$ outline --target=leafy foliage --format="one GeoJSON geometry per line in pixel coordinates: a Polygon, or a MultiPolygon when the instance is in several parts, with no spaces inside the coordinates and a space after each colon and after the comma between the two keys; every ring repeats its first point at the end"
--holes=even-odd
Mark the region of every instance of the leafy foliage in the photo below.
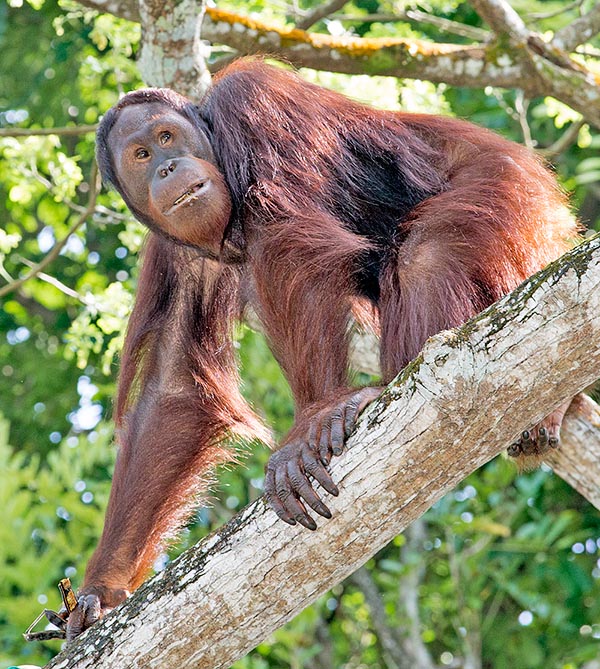
{"type": "Polygon", "coordinates": [[[24,645],[21,634],[44,606],[57,609],[61,602],[55,587],[59,579],[67,575],[76,581],[82,573],[82,569],[94,546],[102,525],[102,510],[107,503],[114,452],[109,447],[112,431],[109,425],[100,425],[93,431],[81,437],[71,436],[65,439],[43,460],[39,455],[11,449],[7,442],[9,424],[5,419],[0,417],[0,501],[4,516],[0,531],[0,560],[3,566],[3,575],[0,585],[0,662],[14,664],[16,656],[24,663],[40,663],[49,658],[50,645],[42,644],[24,645]]]}
{"type": "MultiPolygon", "coordinates": [[[[88,201],[94,151],[93,133],[57,133],[52,135],[0,136],[0,283],[0,289],[44,260],[57,243],[69,237],[63,249],[39,276],[2,297],[0,316],[0,503],[5,518],[0,528],[0,662],[41,664],[59,649],[60,641],[25,645],[20,635],[42,607],[58,607],[57,580],[67,574],[77,584],[101,529],[114,455],[110,417],[118,352],[135,288],[137,255],[145,234],[113,192],[101,192],[94,214],[76,231],[72,231],[88,201]]],[[[366,572],[383,608],[383,621],[375,615],[367,590],[354,578],[338,586],[235,665],[240,669],[291,667],[391,667],[390,650],[383,647],[382,623],[400,641],[415,622],[418,635],[438,666],[466,666],[465,658],[475,657],[481,667],[581,667],[599,654],[600,519],[597,512],[547,470],[520,476],[500,458],[472,476],[427,514],[419,539],[400,536],[368,563],[366,572]],[[419,600],[419,618],[408,612],[406,604],[410,592],[419,600]]],[[[70,0],[12,0],[0,6],[0,128],[57,129],[95,123],[121,92],[142,85],[135,63],[140,26],[84,8],[70,0]]],[[[493,89],[477,91],[419,82],[305,71],[306,78],[382,107],[455,114],[483,124],[519,142],[527,138],[538,148],[552,147],[581,118],[552,98],[524,100],[519,92],[493,89]]],[[[463,43],[470,41],[430,23],[385,18],[414,4],[387,0],[352,0],[340,11],[310,29],[340,35],[414,37],[463,43]]],[[[262,337],[243,327],[239,335],[244,393],[281,437],[292,423],[292,403],[288,388],[262,337]]],[[[260,494],[267,449],[257,444],[243,464],[220,472],[216,492],[157,568],[260,494]]],[[[570,146],[551,158],[584,223],[600,230],[600,135],[584,123],[570,146]]],[[[319,4],[320,0],[283,3],[231,0],[218,6],[289,26],[319,4]]],[[[540,31],[556,30],[573,19],[579,9],[567,0],[521,0],[513,6],[540,31]]],[[[431,0],[417,8],[470,27],[483,27],[469,4],[456,0],[431,0]]],[[[593,55],[600,47],[597,37],[585,47],[593,55]]]]}

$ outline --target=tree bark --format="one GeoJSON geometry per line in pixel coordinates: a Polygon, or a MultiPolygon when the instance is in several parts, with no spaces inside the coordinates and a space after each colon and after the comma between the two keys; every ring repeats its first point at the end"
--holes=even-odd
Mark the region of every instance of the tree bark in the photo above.
{"type": "MultiPolygon", "coordinates": [[[[600,128],[600,85],[594,72],[570,58],[568,51],[600,31],[600,12],[595,8],[557,33],[556,41],[546,42],[536,33],[530,30],[505,0],[472,0],[473,6],[492,27],[496,39],[488,43],[461,45],[412,39],[335,37],[294,28],[282,28],[217,8],[207,8],[201,36],[210,42],[229,46],[242,55],[261,53],[286,59],[296,66],[349,74],[364,74],[428,80],[457,86],[482,88],[488,86],[522,89],[530,97],[553,96],[579,112],[589,122],[600,128]]],[[[83,5],[134,20],[142,20],[142,67],[151,77],[145,80],[154,85],[157,79],[185,94],[190,83],[180,74],[190,51],[184,47],[190,39],[179,40],[185,26],[196,26],[198,19],[198,9],[192,0],[165,6],[155,0],[141,0],[139,7],[135,0],[78,0],[83,5]],[[171,54],[161,62],[160,54],[171,54]]]]}
{"type": "MultiPolygon", "coordinates": [[[[327,501],[334,515],[331,520],[321,520],[315,533],[280,522],[262,498],[236,515],[231,522],[185,553],[51,662],[51,669],[184,667],[226,668],[334,585],[349,575],[459,482],[498,453],[520,433],[600,376],[600,237],[595,237],[567,254],[462,327],[431,338],[423,350],[361,418],[344,455],[332,461],[332,476],[340,486],[340,496],[327,501]]],[[[562,450],[548,459],[559,472],[598,505],[597,482],[600,478],[600,437],[597,429],[598,409],[587,401],[565,420],[562,450]]]]}
{"type": "Polygon", "coordinates": [[[148,85],[158,87],[170,87],[193,100],[198,101],[202,96],[210,84],[210,74],[205,62],[206,48],[199,35],[204,14],[204,0],[171,0],[167,2],[160,0],[139,0],[139,7],[142,32],[142,46],[138,64],[142,78],[148,85]]]}
{"type": "Polygon", "coordinates": [[[564,443],[560,449],[552,453],[546,458],[546,462],[552,467],[555,472],[598,509],[600,509],[600,406],[588,397],[580,394],[573,403],[567,416],[564,430],[565,434],[564,443]]]}

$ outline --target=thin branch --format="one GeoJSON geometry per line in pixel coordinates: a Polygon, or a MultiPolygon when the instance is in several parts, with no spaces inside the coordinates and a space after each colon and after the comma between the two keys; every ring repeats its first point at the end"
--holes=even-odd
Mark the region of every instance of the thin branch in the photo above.
{"type": "Polygon", "coordinates": [[[342,8],[349,0],[328,0],[315,8],[296,23],[298,29],[306,30],[313,25],[342,8]]]}
{"type": "Polygon", "coordinates": [[[525,96],[523,90],[517,90],[515,98],[515,107],[522,133],[524,144],[530,149],[534,149],[534,144],[530,128],[527,117],[527,114],[530,102],[525,96]]]}
{"type": "Polygon", "coordinates": [[[577,140],[580,130],[587,124],[583,118],[571,123],[565,132],[551,145],[545,148],[539,149],[537,151],[540,155],[544,156],[547,160],[551,160],[569,149],[577,140]]]}
{"type": "Polygon", "coordinates": [[[317,654],[312,657],[306,669],[331,669],[335,666],[334,661],[334,657],[333,644],[330,630],[331,616],[325,620],[321,620],[316,626],[315,631],[315,641],[319,648],[317,654]]]}
{"type": "MultiPolygon", "coordinates": [[[[471,4],[497,34],[506,36],[513,49],[507,53],[521,54],[520,63],[523,75],[529,71],[529,78],[524,80],[521,87],[531,98],[542,91],[544,95],[550,95],[564,102],[582,114],[589,121],[600,128],[600,89],[596,75],[584,66],[570,57],[565,45],[570,41],[569,35],[564,33],[558,39],[550,43],[545,42],[539,34],[530,31],[515,10],[504,0],[471,0],[471,4]]],[[[596,26],[600,29],[600,5],[597,6],[585,16],[571,24],[571,28],[577,24],[579,28],[591,36],[596,26]]],[[[573,46],[584,40],[580,38],[573,46]]]]}
{"type": "Polygon", "coordinates": [[[596,59],[600,59],[600,49],[593,47],[589,45],[580,45],[575,49],[575,53],[588,57],[596,59]]]}
{"type": "Polygon", "coordinates": [[[492,88],[491,93],[490,93],[496,100],[499,107],[512,119],[517,122],[520,122],[519,115],[514,106],[511,106],[504,97],[506,91],[496,88],[492,88]]]}
{"type": "Polygon", "coordinates": [[[58,257],[60,253],[67,243],[69,238],[86,220],[94,211],[97,194],[99,187],[97,169],[95,163],[93,163],[90,179],[90,192],[86,209],[71,227],[65,237],[61,241],[56,243],[52,249],[40,262],[33,266],[27,274],[0,288],[0,298],[20,288],[24,283],[37,276],[54,260],[58,257]]]}
{"type": "Polygon", "coordinates": [[[534,20],[542,20],[555,17],[581,7],[586,0],[575,0],[575,1],[563,7],[561,7],[552,11],[545,12],[531,13],[527,14],[528,18],[534,20]]]}
{"type": "Polygon", "coordinates": [[[421,669],[435,669],[435,664],[428,649],[421,636],[421,625],[418,596],[421,583],[425,574],[424,562],[420,560],[415,560],[413,556],[421,554],[426,537],[426,526],[422,517],[414,522],[404,533],[406,542],[401,548],[400,553],[402,561],[407,568],[406,572],[400,577],[398,585],[398,601],[399,608],[404,610],[408,621],[408,637],[402,640],[406,655],[412,660],[411,666],[421,669]]]}
{"type": "Polygon", "coordinates": [[[372,627],[382,648],[382,655],[387,669],[412,669],[414,665],[411,661],[412,658],[407,656],[402,646],[397,639],[398,630],[392,629],[388,623],[385,609],[379,589],[369,571],[363,566],[354,573],[349,579],[363,594],[370,610],[372,627]]]}
{"type": "Polygon", "coordinates": [[[489,606],[481,624],[482,637],[485,637],[488,631],[494,622],[506,595],[504,589],[498,588],[489,606]]]}
{"type": "Polygon", "coordinates": [[[489,40],[491,36],[490,32],[483,29],[464,24],[441,17],[436,16],[416,9],[410,9],[393,14],[371,14],[361,15],[335,14],[331,17],[343,22],[379,22],[383,23],[412,21],[413,22],[431,24],[443,32],[454,34],[471,39],[478,42],[484,42],[489,40]]]}
{"type": "MultiPolygon", "coordinates": [[[[38,271],[37,276],[38,279],[42,280],[58,289],[61,292],[68,296],[76,299],[83,304],[89,304],[85,297],[56,278],[43,272],[38,271]]],[[[33,269],[36,269],[36,264],[25,258],[20,258],[20,261],[24,264],[33,269]]]]}
{"type": "Polygon", "coordinates": [[[92,132],[96,133],[97,125],[81,125],[79,126],[72,126],[49,128],[0,128],[0,137],[16,137],[39,136],[59,135],[60,136],[76,136],[92,132]]]}
{"type": "Polygon", "coordinates": [[[455,548],[455,534],[447,527],[446,532],[446,543],[449,569],[458,609],[458,617],[453,616],[452,622],[457,638],[462,639],[464,651],[463,665],[465,669],[481,669],[481,617],[479,611],[469,606],[464,595],[466,589],[463,582],[462,566],[464,562],[459,556],[455,548]],[[461,636],[461,627],[467,631],[466,635],[461,636]]]}
{"type": "MultiPolygon", "coordinates": [[[[54,185],[51,180],[40,173],[35,162],[32,162],[30,168],[26,173],[27,176],[31,176],[34,180],[38,181],[41,185],[49,191],[54,191],[54,185]]],[[[72,201],[70,198],[65,198],[61,201],[68,206],[73,212],[82,214],[87,212],[88,206],[84,206],[72,201]]],[[[97,206],[95,211],[99,211],[104,207],[97,206]]],[[[92,169],[96,168],[95,162],[92,169]]]]}
{"type": "Polygon", "coordinates": [[[490,40],[491,36],[490,32],[480,28],[474,27],[444,18],[436,16],[420,10],[414,9],[409,9],[404,12],[407,19],[422,23],[427,23],[433,25],[442,31],[470,38],[476,41],[485,42],[490,40]]]}
{"type": "Polygon", "coordinates": [[[7,282],[11,283],[15,280],[14,279],[6,269],[4,266],[3,261],[3,256],[0,255],[0,276],[2,276],[7,282]]]}

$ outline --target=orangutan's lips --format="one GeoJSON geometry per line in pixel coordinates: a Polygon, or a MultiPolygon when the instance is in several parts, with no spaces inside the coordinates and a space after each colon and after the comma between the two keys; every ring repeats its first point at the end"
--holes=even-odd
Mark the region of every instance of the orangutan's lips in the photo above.
{"type": "Polygon", "coordinates": [[[194,200],[199,196],[201,191],[207,182],[205,180],[194,185],[189,188],[181,195],[175,200],[173,204],[168,210],[165,214],[170,214],[176,208],[183,204],[189,203],[194,200]]]}

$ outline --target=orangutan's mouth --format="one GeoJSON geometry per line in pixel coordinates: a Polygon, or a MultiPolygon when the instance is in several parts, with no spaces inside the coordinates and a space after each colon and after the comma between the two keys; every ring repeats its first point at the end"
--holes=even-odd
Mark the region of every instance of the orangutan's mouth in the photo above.
{"type": "Polygon", "coordinates": [[[173,212],[177,208],[182,205],[187,204],[191,202],[199,197],[203,189],[208,182],[208,180],[204,180],[206,181],[199,182],[195,184],[189,188],[176,199],[171,207],[165,212],[167,215],[173,212]]]}

